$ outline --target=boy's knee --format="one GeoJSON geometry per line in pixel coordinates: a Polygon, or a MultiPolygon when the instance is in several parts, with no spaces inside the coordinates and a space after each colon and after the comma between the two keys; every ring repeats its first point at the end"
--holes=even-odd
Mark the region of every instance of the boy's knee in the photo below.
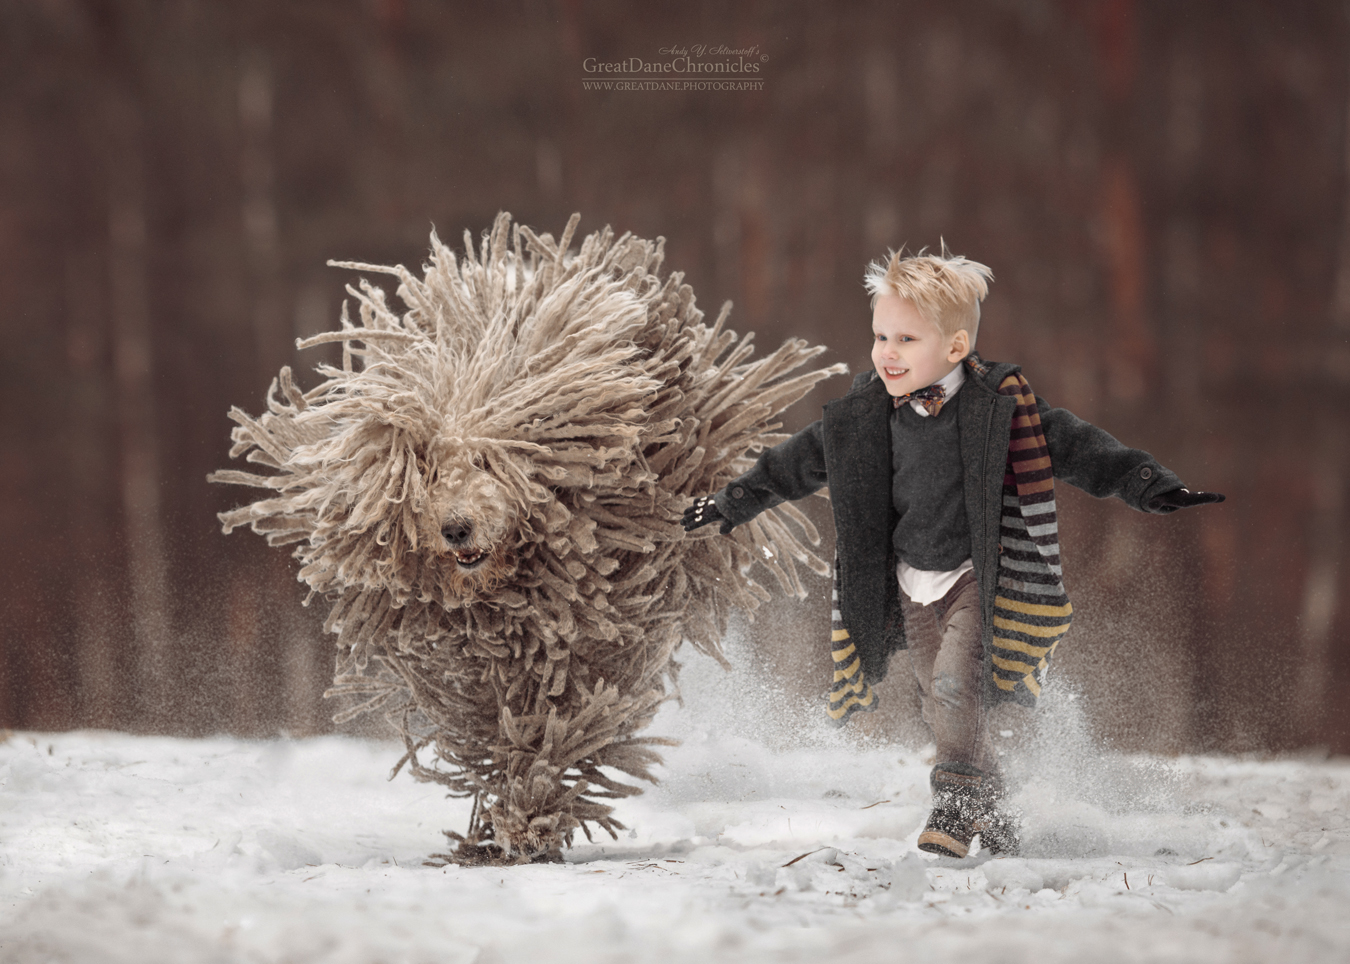
{"type": "Polygon", "coordinates": [[[944,672],[933,676],[931,690],[933,698],[946,707],[954,709],[962,706],[966,703],[968,695],[967,688],[959,677],[944,672]]]}

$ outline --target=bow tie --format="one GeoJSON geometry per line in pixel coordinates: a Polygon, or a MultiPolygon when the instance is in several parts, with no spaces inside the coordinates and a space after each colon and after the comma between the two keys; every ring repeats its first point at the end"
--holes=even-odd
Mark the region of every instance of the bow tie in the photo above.
{"type": "Polygon", "coordinates": [[[937,416],[944,403],[946,396],[945,388],[938,384],[934,384],[905,395],[893,398],[893,407],[898,409],[902,403],[918,401],[930,416],[937,416]]]}

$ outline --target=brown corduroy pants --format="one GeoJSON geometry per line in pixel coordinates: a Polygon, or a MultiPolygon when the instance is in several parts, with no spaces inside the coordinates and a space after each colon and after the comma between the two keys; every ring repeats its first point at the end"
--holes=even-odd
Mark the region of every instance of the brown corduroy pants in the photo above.
{"type": "Polygon", "coordinates": [[[988,710],[984,696],[984,657],[982,643],[982,622],[978,587],[972,571],[962,575],[945,596],[929,605],[916,604],[901,590],[901,607],[910,658],[920,688],[922,715],[936,739],[936,763],[964,763],[994,775],[1000,770],[988,729],[988,710]]]}

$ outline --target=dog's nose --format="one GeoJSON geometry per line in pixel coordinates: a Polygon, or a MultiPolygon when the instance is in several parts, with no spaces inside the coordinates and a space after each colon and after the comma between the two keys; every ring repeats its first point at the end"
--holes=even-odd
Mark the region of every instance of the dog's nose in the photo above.
{"type": "Polygon", "coordinates": [[[468,542],[472,534],[472,524],[467,521],[459,521],[445,525],[442,530],[443,537],[453,546],[462,546],[468,542]]]}

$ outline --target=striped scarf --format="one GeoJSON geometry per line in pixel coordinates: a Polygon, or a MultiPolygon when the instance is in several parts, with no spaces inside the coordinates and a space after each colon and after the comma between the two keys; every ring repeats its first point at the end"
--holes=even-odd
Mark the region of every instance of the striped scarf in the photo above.
{"type": "MultiPolygon", "coordinates": [[[[997,587],[994,603],[993,647],[990,668],[997,698],[1033,706],[1040,694],[1049,660],[1070,626],[1073,609],[1063,585],[1052,468],[1034,394],[1020,372],[1004,377],[996,391],[1016,399],[1003,485],[997,587]]],[[[835,725],[843,725],[854,712],[874,710],[879,700],[864,677],[860,660],[839,612],[839,578],[836,558],[833,600],[831,651],[835,669],[826,712],[835,725]]],[[[990,370],[974,353],[965,361],[976,374],[983,375],[990,370]]]]}
{"type": "MultiPolygon", "coordinates": [[[[997,391],[1016,399],[1003,485],[997,587],[994,603],[992,669],[994,687],[999,698],[1033,706],[1040,694],[1049,660],[1071,624],[1073,609],[1063,584],[1052,466],[1034,394],[1021,373],[1011,373],[1002,380],[997,391]]],[[[984,365],[976,358],[971,365],[978,373],[984,365]]]]}
{"type": "Polygon", "coordinates": [[[840,580],[837,553],[834,562],[834,584],[832,594],[831,654],[834,666],[832,685],[827,695],[827,715],[835,725],[842,726],[853,713],[875,710],[879,702],[870,683],[865,680],[860,656],[842,620],[840,609],[840,580]]]}

